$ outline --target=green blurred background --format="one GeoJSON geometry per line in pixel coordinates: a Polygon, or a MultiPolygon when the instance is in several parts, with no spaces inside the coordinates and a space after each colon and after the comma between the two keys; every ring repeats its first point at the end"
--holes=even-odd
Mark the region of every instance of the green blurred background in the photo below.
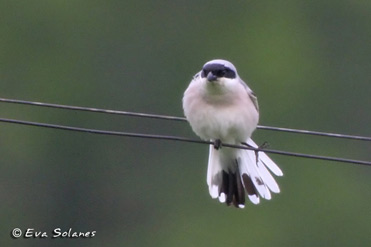
{"type": "MultiPolygon", "coordinates": [[[[0,97],[99,108],[182,116],[181,97],[190,80],[206,61],[216,58],[228,59],[236,65],[240,75],[258,95],[261,112],[260,124],[266,125],[370,136],[371,110],[371,1],[321,1],[104,1],[2,1],[0,5],[0,97]]],[[[249,203],[243,211],[227,207],[210,198],[206,184],[207,146],[186,143],[104,136],[0,123],[0,246],[287,246],[371,246],[371,167],[274,155],[270,155],[282,168],[284,176],[278,179],[282,192],[257,206],[249,203]],[[55,228],[77,231],[97,231],[96,237],[89,239],[12,239],[9,232],[16,227],[50,232],[55,228]]],[[[0,117],[109,130],[196,137],[185,123],[49,109],[0,103],[0,117]]],[[[253,135],[257,143],[268,141],[271,148],[290,151],[366,160],[371,161],[371,144],[366,142],[330,139],[258,130],[253,135]]]]}

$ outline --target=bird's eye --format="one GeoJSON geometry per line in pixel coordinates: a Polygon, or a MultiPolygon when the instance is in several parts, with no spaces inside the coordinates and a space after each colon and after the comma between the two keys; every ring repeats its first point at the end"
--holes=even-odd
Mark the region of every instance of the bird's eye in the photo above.
{"type": "Polygon", "coordinates": [[[217,70],[215,75],[218,77],[222,77],[226,74],[226,70],[217,70]]]}
{"type": "Polygon", "coordinates": [[[229,69],[226,69],[224,75],[225,78],[229,78],[232,79],[236,78],[236,74],[233,70],[229,69]]]}

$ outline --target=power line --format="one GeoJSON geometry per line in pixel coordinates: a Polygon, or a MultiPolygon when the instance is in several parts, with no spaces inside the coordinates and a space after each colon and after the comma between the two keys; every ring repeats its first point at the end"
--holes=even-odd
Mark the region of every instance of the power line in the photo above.
{"type": "Polygon", "coordinates": [[[315,131],[304,130],[287,128],[277,127],[263,126],[259,126],[259,129],[265,130],[282,131],[282,132],[295,133],[301,134],[312,135],[320,136],[337,138],[348,139],[358,140],[363,141],[371,141],[371,137],[362,136],[350,135],[334,133],[323,132],[315,131]]]}
{"type": "MultiPolygon", "coordinates": [[[[100,113],[130,116],[137,117],[168,120],[177,121],[186,121],[185,117],[181,117],[162,115],[152,114],[132,112],[124,111],[112,110],[96,108],[85,107],[64,105],[47,103],[27,101],[21,100],[12,99],[0,98],[0,102],[6,103],[10,103],[36,106],[53,108],[60,109],[83,111],[100,113]]],[[[276,131],[291,133],[295,133],[302,134],[320,136],[338,138],[346,139],[350,139],[364,141],[371,141],[371,137],[351,135],[313,131],[296,129],[267,126],[258,125],[257,129],[276,131]]]]}
{"type": "Polygon", "coordinates": [[[62,109],[72,110],[83,111],[101,113],[117,115],[121,115],[139,117],[147,118],[160,119],[166,120],[181,121],[186,121],[186,119],[182,117],[178,117],[162,115],[152,114],[142,113],[123,111],[105,109],[95,108],[85,107],[75,106],[65,105],[46,103],[38,102],[26,101],[22,100],[10,99],[0,98],[0,102],[9,103],[38,106],[43,107],[62,109]]]}
{"type": "MultiPolygon", "coordinates": [[[[34,122],[20,120],[0,118],[0,122],[3,122],[16,124],[32,126],[49,128],[88,133],[104,135],[120,136],[140,138],[155,139],[162,140],[177,141],[193,143],[213,145],[214,143],[210,141],[205,141],[176,136],[171,136],[157,135],[136,133],[101,130],[84,128],[68,126],[34,122]]],[[[371,166],[371,162],[358,160],[347,159],[335,157],[323,156],[290,152],[278,150],[268,149],[255,148],[246,146],[238,145],[223,143],[222,146],[226,147],[244,149],[256,151],[262,151],[268,153],[298,157],[331,161],[364,165],[371,166]]]]}

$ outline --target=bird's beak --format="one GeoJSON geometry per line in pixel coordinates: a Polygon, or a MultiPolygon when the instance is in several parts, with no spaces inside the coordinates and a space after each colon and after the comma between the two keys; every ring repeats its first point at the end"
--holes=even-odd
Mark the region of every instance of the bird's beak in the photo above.
{"type": "Polygon", "coordinates": [[[211,82],[212,81],[216,81],[217,80],[217,76],[216,76],[211,72],[209,72],[207,76],[207,80],[211,82]]]}

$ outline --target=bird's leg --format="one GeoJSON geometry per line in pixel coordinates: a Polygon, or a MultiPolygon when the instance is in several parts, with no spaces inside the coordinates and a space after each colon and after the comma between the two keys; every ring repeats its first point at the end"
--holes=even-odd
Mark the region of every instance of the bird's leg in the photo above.
{"type": "Polygon", "coordinates": [[[256,162],[258,165],[259,155],[259,150],[256,149],[263,149],[269,147],[269,143],[266,141],[261,145],[257,147],[259,148],[256,148],[252,146],[245,142],[242,142],[241,144],[254,149],[253,152],[254,150],[256,158],[256,162]]]}
{"type": "Polygon", "coordinates": [[[259,149],[264,149],[269,147],[270,146],[268,142],[267,141],[263,141],[265,142],[259,146],[259,149]]]}
{"type": "MultiPolygon", "coordinates": [[[[265,142],[259,146],[258,149],[264,149],[268,147],[269,147],[269,143],[267,141],[263,141],[265,142]]],[[[259,151],[255,150],[256,160],[257,164],[258,163],[259,157],[259,151]]]]}
{"type": "Polygon", "coordinates": [[[214,144],[213,144],[215,149],[217,150],[222,147],[222,143],[220,139],[216,139],[214,142],[214,144]]]}

